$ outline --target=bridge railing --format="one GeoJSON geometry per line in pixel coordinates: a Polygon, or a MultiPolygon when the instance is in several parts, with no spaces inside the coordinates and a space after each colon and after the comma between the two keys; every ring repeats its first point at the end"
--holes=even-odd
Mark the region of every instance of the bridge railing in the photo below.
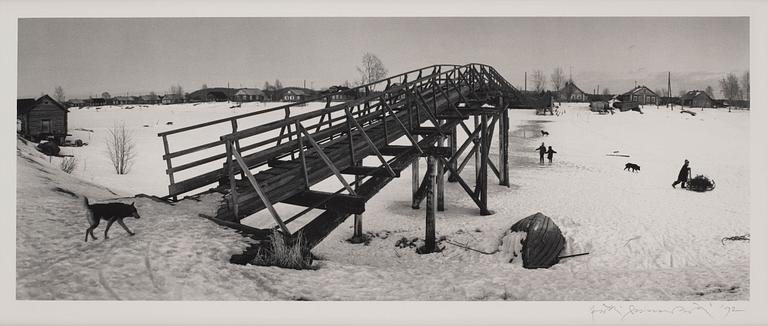
{"type": "Polygon", "coordinates": [[[414,70],[378,81],[352,88],[346,92],[360,94],[358,98],[341,104],[331,105],[331,98],[335,93],[324,94],[313,98],[276,107],[176,129],[158,134],[163,140],[165,153],[163,157],[167,166],[166,173],[169,177],[169,198],[203,187],[221,180],[226,166],[180,181],[176,181],[175,174],[180,172],[206,164],[222,161],[229,157],[227,150],[174,166],[173,161],[223,145],[231,141],[233,150],[241,154],[246,151],[260,150],[261,152],[243,156],[249,168],[259,167],[271,159],[281,158],[289,155],[293,158],[301,152],[296,146],[299,134],[296,123],[301,123],[304,129],[312,132],[319,143],[330,141],[348,131],[348,110],[363,127],[382,120],[382,101],[388,101],[392,105],[403,102],[407,92],[419,93],[428,87],[434,87],[433,97],[438,96],[440,87],[466,87],[475,88],[490,84],[497,84],[505,80],[491,67],[478,64],[469,64],[464,66],[450,65],[435,65],[414,70]],[[174,151],[170,151],[169,136],[180,137],[197,130],[217,125],[230,125],[231,133],[196,146],[174,151]],[[240,130],[238,123],[244,119],[282,111],[284,118],[254,127],[240,130]],[[324,100],[327,104],[324,109],[296,114],[291,109],[310,103],[324,100]],[[241,141],[250,138],[255,139],[253,143],[241,146],[241,141]],[[266,136],[269,132],[279,133],[275,136],[266,136]]]}

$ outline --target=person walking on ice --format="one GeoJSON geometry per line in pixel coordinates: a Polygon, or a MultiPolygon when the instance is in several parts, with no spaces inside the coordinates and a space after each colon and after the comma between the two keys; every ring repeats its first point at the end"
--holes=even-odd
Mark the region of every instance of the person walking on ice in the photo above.
{"type": "Polygon", "coordinates": [[[547,158],[550,165],[552,163],[553,155],[554,153],[558,153],[552,149],[552,146],[549,146],[547,153],[547,158]]]}
{"type": "Polygon", "coordinates": [[[681,168],[679,172],[677,180],[671,185],[675,189],[677,184],[681,183],[681,188],[686,188],[686,183],[690,177],[691,170],[689,166],[689,161],[687,159],[684,161],[684,165],[681,168]]]}
{"type": "Polygon", "coordinates": [[[541,146],[536,149],[537,150],[539,151],[540,159],[540,164],[543,164],[544,162],[544,155],[546,154],[547,150],[544,142],[542,142],[541,146]]]}

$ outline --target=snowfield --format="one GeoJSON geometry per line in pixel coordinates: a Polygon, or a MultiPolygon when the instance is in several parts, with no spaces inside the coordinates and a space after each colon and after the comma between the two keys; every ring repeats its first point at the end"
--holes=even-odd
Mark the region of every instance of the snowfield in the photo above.
{"type": "MultiPolygon", "coordinates": [[[[184,200],[172,206],[136,194],[166,195],[167,187],[162,142],[157,132],[278,105],[252,103],[233,110],[227,102],[123,109],[118,107],[72,110],[69,125],[76,137],[87,141],[89,146],[63,148],[63,152],[75,155],[81,164],[71,176],[59,170],[57,158],[50,161],[29,144],[17,143],[16,298],[23,300],[516,300],[544,301],[639,300],[748,300],[750,296],[750,242],[721,239],[750,233],[749,112],[706,109],[693,116],[663,107],[647,106],[642,111],[600,115],[589,111],[587,104],[563,104],[560,116],[538,116],[529,110],[510,110],[510,188],[504,187],[489,173],[489,208],[496,214],[484,217],[458,185],[446,182],[445,211],[436,213],[437,236],[489,253],[498,249],[505,230],[522,218],[540,211],[553,219],[563,232],[568,244],[563,254],[590,253],[584,256],[565,259],[550,269],[526,270],[518,259],[508,264],[508,252],[486,255],[442,242],[443,252],[423,256],[394,244],[403,238],[424,238],[425,211],[410,208],[410,171],[392,182],[367,204],[363,229],[372,236],[368,245],[345,242],[352,234],[352,217],[315,248],[317,270],[298,270],[228,264],[229,257],[247,247],[250,242],[235,232],[197,216],[212,209],[203,197],[200,201],[184,200]],[[130,237],[116,224],[110,231],[110,240],[103,240],[104,222],[94,232],[100,240],[83,242],[87,223],[82,203],[84,194],[93,201],[135,202],[142,218],[124,220],[137,236],[130,237]],[[129,175],[115,175],[104,152],[106,130],[120,120],[134,133],[139,155],[129,175]],[[698,193],[671,187],[685,158],[690,160],[693,175],[704,174],[716,180],[715,191],[698,193]],[[552,164],[540,165],[535,150],[543,142],[557,151],[552,164]],[[622,170],[628,161],[642,166],[639,174],[622,170]],[[616,152],[631,157],[607,156],[616,152]],[[546,130],[551,134],[542,138],[540,130],[546,130]]],[[[223,135],[227,127],[200,138],[175,139],[170,143],[180,149],[223,135]]],[[[244,222],[259,226],[267,216],[262,211],[244,222]]],[[[468,183],[474,184],[472,159],[462,175],[468,183]]],[[[489,159],[498,162],[496,139],[489,159]]]]}

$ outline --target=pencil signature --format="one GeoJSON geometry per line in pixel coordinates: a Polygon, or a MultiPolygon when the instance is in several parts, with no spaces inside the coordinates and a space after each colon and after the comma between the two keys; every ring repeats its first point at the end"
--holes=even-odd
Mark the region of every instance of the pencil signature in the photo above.
{"type": "Polygon", "coordinates": [[[678,315],[703,316],[713,319],[721,319],[726,318],[735,313],[745,312],[738,304],[728,304],[700,303],[692,302],[690,303],[673,303],[667,304],[663,303],[647,304],[627,304],[607,303],[595,304],[590,307],[590,313],[593,320],[597,318],[616,318],[622,321],[629,318],[644,315],[658,315],[662,314],[671,315],[678,315]]]}

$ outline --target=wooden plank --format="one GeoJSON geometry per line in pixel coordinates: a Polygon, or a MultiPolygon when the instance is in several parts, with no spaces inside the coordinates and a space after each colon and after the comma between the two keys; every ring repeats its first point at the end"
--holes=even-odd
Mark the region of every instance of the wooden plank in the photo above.
{"type": "Polygon", "coordinates": [[[365,198],[359,196],[343,194],[336,194],[325,192],[308,190],[281,201],[288,204],[306,207],[312,207],[325,210],[331,210],[354,214],[362,214],[365,210],[365,198]]]}
{"type": "Polygon", "coordinates": [[[391,175],[387,170],[382,167],[360,166],[351,166],[341,171],[342,174],[362,176],[385,176],[400,177],[400,171],[392,170],[393,174],[391,175]]]}

